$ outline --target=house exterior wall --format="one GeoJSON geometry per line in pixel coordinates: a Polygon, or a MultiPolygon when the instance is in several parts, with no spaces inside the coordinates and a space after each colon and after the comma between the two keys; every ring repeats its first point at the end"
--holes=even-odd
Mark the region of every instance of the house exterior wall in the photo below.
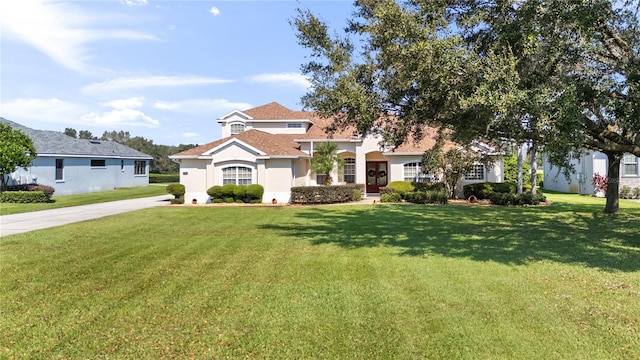
{"type": "MultiPolygon", "coordinates": [[[[544,190],[549,190],[569,193],[573,193],[593,195],[595,190],[592,182],[593,176],[597,173],[602,175],[606,175],[608,171],[608,161],[606,155],[600,152],[584,152],[577,158],[571,159],[570,163],[576,171],[570,175],[568,180],[563,172],[564,169],[551,165],[545,155],[543,162],[544,181],[543,186],[544,190]]],[[[625,178],[621,177],[621,185],[625,182],[625,178]]]]}
{"type": "Polygon", "coordinates": [[[36,183],[43,185],[52,186],[55,190],[55,195],[66,195],[113,190],[120,187],[130,187],[147,186],[149,182],[149,161],[145,159],[145,175],[134,175],[134,159],[104,158],[95,157],[89,158],[85,157],[45,156],[38,156],[27,170],[21,168],[9,176],[9,185],[13,184],[36,183]],[[63,180],[56,180],[56,159],[63,159],[63,180]],[[105,160],[105,167],[91,167],[91,159],[105,160]],[[125,160],[122,168],[121,160],[125,160]]]}
{"type": "Polygon", "coordinates": [[[262,184],[264,188],[263,202],[273,202],[274,198],[277,203],[288,203],[290,200],[290,190],[294,183],[294,177],[292,163],[292,159],[272,159],[265,161],[265,177],[262,184]]]}

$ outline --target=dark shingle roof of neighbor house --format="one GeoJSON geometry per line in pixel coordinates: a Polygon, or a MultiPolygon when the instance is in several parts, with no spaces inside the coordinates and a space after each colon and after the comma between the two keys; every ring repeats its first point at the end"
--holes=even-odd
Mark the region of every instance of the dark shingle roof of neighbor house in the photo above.
{"type": "Polygon", "coordinates": [[[39,156],[56,155],[84,156],[89,157],[93,156],[100,157],[129,158],[152,159],[152,157],[139,151],[113,141],[95,140],[78,139],[70,137],[60,132],[47,130],[38,130],[32,129],[6,119],[0,117],[0,122],[8,124],[14,129],[19,130],[31,138],[39,156]]]}

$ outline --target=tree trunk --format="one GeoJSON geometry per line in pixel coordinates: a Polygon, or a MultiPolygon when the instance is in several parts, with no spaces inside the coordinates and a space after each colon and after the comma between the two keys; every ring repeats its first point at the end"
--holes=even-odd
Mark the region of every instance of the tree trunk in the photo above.
{"type": "Polygon", "coordinates": [[[606,152],[607,157],[608,159],[607,186],[605,194],[606,201],[604,212],[610,214],[616,214],[619,210],[619,179],[620,163],[622,158],[622,154],[613,152],[606,152]]]}
{"type": "Polygon", "coordinates": [[[517,191],[518,195],[523,193],[523,144],[519,144],[521,145],[518,145],[517,158],[517,191]]]}
{"type": "Polygon", "coordinates": [[[531,193],[535,195],[537,192],[537,158],[538,146],[536,141],[535,140],[532,142],[532,146],[530,150],[531,154],[530,159],[531,159],[530,166],[530,176],[532,188],[531,189],[531,193]]]}

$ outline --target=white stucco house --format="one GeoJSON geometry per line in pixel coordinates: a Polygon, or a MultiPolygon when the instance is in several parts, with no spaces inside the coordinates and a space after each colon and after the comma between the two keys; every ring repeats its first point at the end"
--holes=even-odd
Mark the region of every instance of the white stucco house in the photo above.
{"type": "MultiPolygon", "coordinates": [[[[395,180],[428,181],[430,177],[422,173],[420,163],[424,152],[435,144],[436,129],[428,129],[420,142],[408,142],[393,150],[385,149],[381,144],[381,138],[375,135],[359,136],[351,131],[341,131],[329,137],[325,130],[331,119],[324,119],[313,112],[293,111],[275,102],[243,111],[233,111],[217,119],[222,127],[222,138],[170,156],[175,161],[180,162],[180,183],[186,187],[185,199],[188,203],[195,200],[199,203],[210,202],[207,191],[211,186],[229,184],[261,184],[264,188],[263,202],[289,203],[291,186],[315,186],[323,183],[326,174],[314,174],[310,162],[317,144],[323,142],[336,142],[339,147],[338,153],[345,161],[342,179],[338,178],[338,173],[330,175],[343,183],[365,184],[367,193],[378,193],[380,188],[395,180]]],[[[503,161],[497,161],[492,167],[478,164],[466,178],[464,183],[479,182],[503,182],[503,161]]]]}
{"type": "MultiPolygon", "coordinates": [[[[544,182],[543,188],[548,190],[589,195],[593,195],[595,190],[592,182],[593,176],[597,173],[601,175],[607,175],[608,171],[608,160],[606,154],[596,151],[583,151],[578,158],[570,159],[575,171],[568,180],[563,173],[564,169],[551,165],[546,156],[543,160],[544,182]]],[[[625,154],[621,160],[620,169],[620,188],[625,185],[633,188],[640,187],[640,158],[630,154],[625,154]]]]}

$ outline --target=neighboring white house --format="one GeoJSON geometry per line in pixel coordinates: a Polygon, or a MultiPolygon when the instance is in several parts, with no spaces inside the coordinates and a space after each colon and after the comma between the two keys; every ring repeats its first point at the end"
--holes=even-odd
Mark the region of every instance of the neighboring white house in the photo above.
{"type": "MultiPolygon", "coordinates": [[[[318,143],[325,142],[336,142],[339,146],[339,154],[345,162],[342,178],[336,173],[329,175],[343,183],[357,183],[366,185],[366,193],[378,193],[380,188],[395,180],[428,181],[430,176],[422,174],[420,164],[424,151],[435,145],[436,129],[428,129],[420,142],[409,141],[392,151],[381,147],[381,137],[372,135],[363,137],[348,131],[337,132],[330,137],[324,132],[330,120],[324,119],[312,112],[293,111],[275,102],[243,111],[234,111],[217,119],[222,126],[222,139],[169,156],[180,164],[180,183],[186,186],[185,199],[189,202],[195,199],[199,203],[210,202],[207,191],[211,186],[229,184],[261,184],[264,188],[263,202],[289,202],[291,186],[314,186],[323,183],[326,174],[316,174],[312,171],[310,160],[318,143]]],[[[502,161],[497,161],[491,168],[478,163],[463,183],[482,182],[503,182],[503,166],[502,161]]],[[[448,143],[445,147],[452,148],[454,144],[448,143]]]]}
{"type": "Polygon", "coordinates": [[[8,176],[7,185],[36,183],[54,187],[56,195],[64,195],[104,191],[124,187],[148,186],[149,182],[149,163],[152,157],[143,153],[118,143],[110,141],[78,139],[70,137],[60,132],[31,129],[0,117],[0,121],[9,125],[14,129],[19,130],[30,137],[37,152],[37,156],[32,163],[26,170],[21,168],[8,176]]]}
{"type": "MultiPolygon", "coordinates": [[[[597,173],[601,175],[607,175],[608,171],[608,160],[606,155],[600,152],[594,151],[584,151],[578,158],[570,160],[575,170],[568,180],[564,174],[562,168],[551,165],[545,156],[543,162],[544,180],[543,189],[570,193],[587,194],[593,195],[595,190],[592,182],[593,176],[597,173]]],[[[625,154],[621,162],[620,169],[620,187],[627,185],[632,188],[640,187],[640,158],[630,154],[625,154]]]]}

